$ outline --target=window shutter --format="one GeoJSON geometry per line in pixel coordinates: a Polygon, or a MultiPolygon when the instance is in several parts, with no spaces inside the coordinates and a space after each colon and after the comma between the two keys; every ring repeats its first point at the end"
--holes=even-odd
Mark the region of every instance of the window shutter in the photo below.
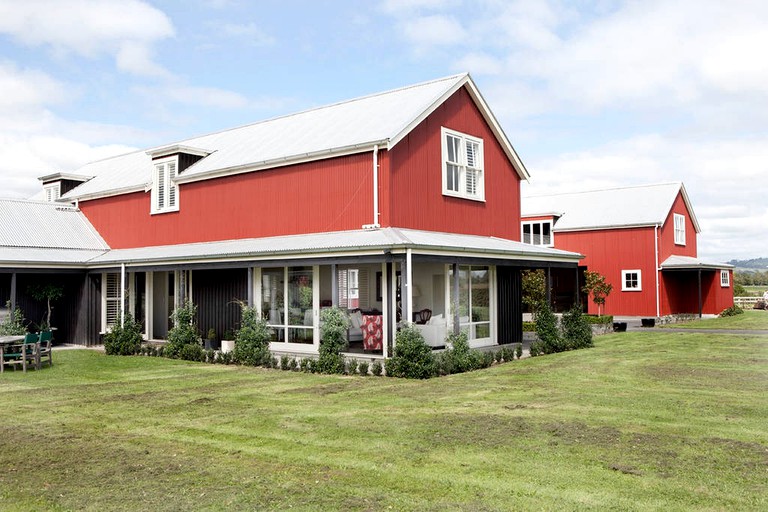
{"type": "Polygon", "coordinates": [[[177,185],[173,181],[176,175],[176,163],[174,162],[167,163],[168,169],[167,176],[168,174],[168,202],[167,206],[172,207],[176,207],[177,185]]]}
{"type": "Polygon", "coordinates": [[[475,142],[467,141],[466,146],[467,166],[473,168],[477,168],[478,148],[479,145],[475,142]]]}
{"type": "Polygon", "coordinates": [[[358,270],[358,287],[359,303],[359,307],[363,309],[369,309],[369,287],[368,270],[363,268],[358,270]]]}
{"type": "Polygon", "coordinates": [[[338,303],[339,307],[346,308],[348,307],[348,299],[347,276],[347,270],[339,270],[337,275],[338,295],[338,303]]]}
{"type": "Polygon", "coordinates": [[[161,209],[165,208],[166,204],[166,183],[165,179],[166,173],[164,164],[156,164],[157,178],[157,209],[161,209]]]}
{"type": "Polygon", "coordinates": [[[105,299],[106,313],[106,323],[108,327],[110,327],[118,323],[120,307],[120,275],[116,273],[108,273],[106,276],[106,295],[105,299]]]}
{"type": "Polygon", "coordinates": [[[466,174],[466,193],[469,195],[477,195],[477,171],[472,169],[467,169],[466,174]]]}

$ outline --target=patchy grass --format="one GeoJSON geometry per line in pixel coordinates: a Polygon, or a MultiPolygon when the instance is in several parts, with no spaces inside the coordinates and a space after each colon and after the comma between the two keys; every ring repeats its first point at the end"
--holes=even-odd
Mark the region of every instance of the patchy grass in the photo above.
{"type": "Polygon", "coordinates": [[[768,506],[768,430],[768,337],[700,334],[654,331],[599,336],[595,348],[518,361],[486,370],[425,381],[316,375],[135,357],[112,357],[86,350],[56,352],[54,368],[28,373],[5,373],[0,377],[3,411],[0,423],[0,510],[249,510],[260,509],[337,510],[539,510],[543,509],[710,510],[765,510],[768,506]]]}
{"type": "Polygon", "coordinates": [[[682,323],[666,325],[662,327],[675,328],[708,329],[724,329],[747,330],[768,330],[768,311],[763,310],[745,309],[743,314],[727,317],[719,318],[711,318],[682,323]]]}

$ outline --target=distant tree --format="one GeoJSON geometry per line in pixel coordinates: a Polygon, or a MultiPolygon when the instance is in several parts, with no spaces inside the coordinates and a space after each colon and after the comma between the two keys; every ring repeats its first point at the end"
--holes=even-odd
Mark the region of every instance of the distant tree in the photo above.
{"type": "Polygon", "coordinates": [[[44,318],[40,327],[43,330],[50,328],[50,323],[52,308],[51,303],[62,297],[64,291],[63,286],[47,283],[49,284],[40,284],[30,285],[27,292],[36,300],[42,302],[46,302],[47,310],[44,318]]]}
{"type": "Polygon", "coordinates": [[[612,290],[613,286],[612,284],[606,282],[606,278],[598,272],[586,270],[585,273],[585,283],[582,290],[585,293],[592,296],[594,302],[598,307],[598,315],[601,315],[601,307],[605,304],[605,300],[612,290]]]}
{"type": "Polygon", "coordinates": [[[546,276],[541,268],[536,270],[526,270],[522,272],[522,298],[523,304],[527,306],[531,311],[535,312],[538,306],[542,303],[546,301],[546,276]]]}

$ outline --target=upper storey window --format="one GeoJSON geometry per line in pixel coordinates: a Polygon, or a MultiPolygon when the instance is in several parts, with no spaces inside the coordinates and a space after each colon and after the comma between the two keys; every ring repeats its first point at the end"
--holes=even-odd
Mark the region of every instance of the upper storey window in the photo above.
{"type": "Polygon", "coordinates": [[[173,156],[154,161],[152,196],[152,213],[163,213],[179,210],[178,197],[178,185],[173,181],[177,174],[178,164],[178,156],[173,156]]]}
{"type": "Polygon", "coordinates": [[[443,163],[442,184],[443,194],[463,198],[484,201],[484,164],[483,143],[481,139],[448,129],[443,127],[441,131],[442,139],[442,157],[443,163]]]}
{"type": "Polygon", "coordinates": [[[54,202],[60,198],[61,192],[61,186],[60,182],[55,182],[55,183],[44,186],[45,196],[45,200],[49,202],[54,202]]]}
{"type": "Polygon", "coordinates": [[[551,221],[535,221],[531,222],[522,222],[522,241],[527,244],[550,247],[553,247],[552,232],[552,225],[551,221]]]}
{"type": "Polygon", "coordinates": [[[685,220],[685,216],[680,214],[674,214],[674,243],[677,245],[686,245],[685,220]]]}

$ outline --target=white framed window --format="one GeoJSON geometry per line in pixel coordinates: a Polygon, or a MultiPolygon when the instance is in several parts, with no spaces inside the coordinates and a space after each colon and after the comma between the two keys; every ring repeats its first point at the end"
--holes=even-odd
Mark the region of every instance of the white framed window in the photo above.
{"type": "Polygon", "coordinates": [[[154,162],[152,193],[152,213],[162,213],[179,210],[178,197],[178,187],[174,180],[177,174],[178,165],[177,156],[172,156],[154,162]]]}
{"type": "Polygon", "coordinates": [[[102,332],[106,332],[119,322],[120,312],[120,303],[121,299],[120,290],[120,273],[104,273],[102,276],[102,332]]]}
{"type": "Polygon", "coordinates": [[[642,291],[641,270],[622,270],[622,291],[642,291]]]}
{"type": "Polygon", "coordinates": [[[674,217],[674,243],[677,245],[686,245],[685,220],[685,216],[680,214],[675,213],[673,217],[674,217]]]}
{"type": "Polygon", "coordinates": [[[720,275],[721,287],[725,288],[730,287],[730,274],[728,270],[721,270],[720,275]]]}
{"type": "Polygon", "coordinates": [[[55,202],[60,196],[61,185],[60,182],[57,182],[44,186],[45,196],[45,200],[48,202],[55,202]]]}
{"type": "Polygon", "coordinates": [[[522,222],[522,242],[528,244],[540,246],[553,247],[554,245],[552,231],[552,221],[532,221],[530,222],[522,222]]]}
{"type": "Polygon", "coordinates": [[[483,143],[481,139],[442,127],[441,131],[442,143],[442,187],[444,195],[458,197],[475,200],[484,201],[484,162],[483,143]]]}

